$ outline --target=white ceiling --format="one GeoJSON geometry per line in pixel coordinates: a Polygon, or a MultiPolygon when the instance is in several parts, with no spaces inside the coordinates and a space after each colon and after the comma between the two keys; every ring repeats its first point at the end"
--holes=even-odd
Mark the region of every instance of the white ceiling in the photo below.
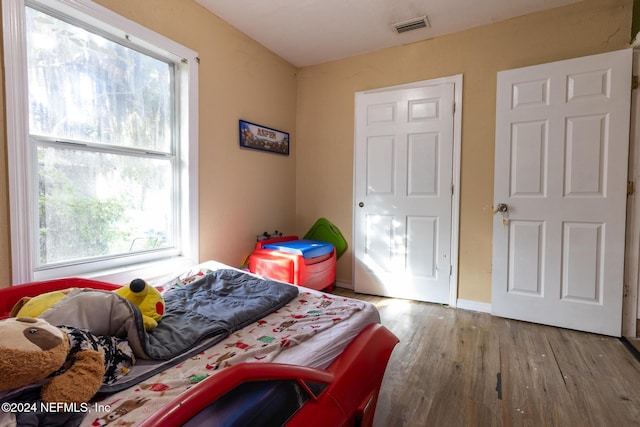
{"type": "Polygon", "coordinates": [[[574,3],[582,0],[195,0],[222,19],[296,66],[301,67],[418,41],[512,18],[517,16],[574,3]],[[428,19],[432,28],[424,28],[398,35],[392,24],[425,15],[428,19]]]}

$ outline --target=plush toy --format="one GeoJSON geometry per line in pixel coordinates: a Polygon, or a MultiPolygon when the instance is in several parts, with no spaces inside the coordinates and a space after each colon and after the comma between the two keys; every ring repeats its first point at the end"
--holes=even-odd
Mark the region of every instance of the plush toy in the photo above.
{"type": "Polygon", "coordinates": [[[9,318],[0,321],[0,391],[6,391],[32,384],[45,380],[41,390],[41,399],[46,402],[82,403],[90,400],[104,383],[110,383],[127,373],[134,360],[131,350],[126,341],[108,337],[96,336],[85,331],[68,327],[55,327],[43,319],[29,318],[9,318]]]}
{"type": "Polygon", "coordinates": [[[135,304],[139,309],[142,314],[145,330],[150,330],[156,327],[163,316],[165,306],[163,297],[158,290],[141,279],[135,279],[128,285],[113,291],[117,294],[127,299],[135,304]]]}
{"type": "MultiPolygon", "coordinates": [[[[145,330],[150,330],[156,328],[164,313],[164,299],[158,290],[151,286],[141,279],[134,279],[130,284],[114,291],[118,295],[130,301],[139,308],[142,315],[145,330]]],[[[55,304],[71,293],[74,288],[70,288],[64,290],[45,293],[34,297],[24,297],[15,304],[10,313],[11,317],[40,317],[42,313],[49,309],[55,304]]]]}
{"type": "Polygon", "coordinates": [[[34,297],[22,297],[12,308],[10,314],[11,317],[23,317],[34,318],[39,317],[41,313],[48,309],[68,294],[73,288],[68,289],[44,293],[34,297]]]}

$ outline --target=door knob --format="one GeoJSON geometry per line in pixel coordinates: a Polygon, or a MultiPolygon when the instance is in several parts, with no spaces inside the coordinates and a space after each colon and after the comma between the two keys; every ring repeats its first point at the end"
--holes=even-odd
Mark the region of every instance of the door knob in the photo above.
{"type": "Polygon", "coordinates": [[[501,203],[495,208],[494,213],[507,213],[508,211],[508,207],[506,204],[502,203],[501,203]]]}
{"type": "Polygon", "coordinates": [[[364,203],[363,202],[359,202],[358,206],[360,207],[364,207],[364,203]]]}

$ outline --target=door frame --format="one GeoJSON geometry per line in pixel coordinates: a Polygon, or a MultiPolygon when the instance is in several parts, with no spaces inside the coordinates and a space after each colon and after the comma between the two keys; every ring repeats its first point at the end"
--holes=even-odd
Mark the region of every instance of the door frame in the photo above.
{"type": "MultiPolygon", "coordinates": [[[[625,248],[625,280],[623,297],[622,324],[622,337],[638,337],[638,323],[640,319],[640,308],[638,298],[640,290],[640,198],[637,194],[640,190],[640,182],[636,182],[636,177],[640,177],[640,93],[639,89],[633,89],[631,96],[630,139],[629,150],[628,182],[633,183],[635,192],[627,197],[627,225],[625,248]]],[[[633,68],[632,73],[635,77],[640,74],[640,40],[633,43],[633,68]]]]}
{"type": "MultiPolygon", "coordinates": [[[[460,201],[461,152],[462,106],[463,74],[459,74],[451,76],[425,80],[364,91],[356,92],[354,96],[354,120],[356,115],[355,108],[355,97],[368,94],[432,86],[449,83],[454,85],[454,102],[455,108],[453,116],[453,137],[452,190],[451,231],[450,239],[451,251],[450,255],[451,267],[451,274],[449,280],[449,306],[453,308],[457,307],[458,283],[459,239],[460,201]]],[[[355,198],[356,170],[355,143],[357,135],[355,135],[356,130],[354,125],[353,193],[354,197],[352,208],[352,241],[355,241],[355,233],[356,229],[355,220],[357,205],[355,198]]],[[[355,255],[352,259],[352,271],[355,275],[355,255]]]]}

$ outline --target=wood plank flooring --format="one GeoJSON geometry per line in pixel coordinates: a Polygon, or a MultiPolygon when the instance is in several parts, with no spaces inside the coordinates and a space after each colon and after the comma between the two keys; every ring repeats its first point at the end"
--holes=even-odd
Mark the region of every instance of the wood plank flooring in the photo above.
{"type": "Polygon", "coordinates": [[[620,339],[494,317],[489,314],[449,308],[441,305],[356,294],[348,289],[338,288],[333,293],[369,301],[375,304],[380,312],[382,321],[400,340],[391,357],[382,386],[374,422],[374,427],[421,426],[455,427],[466,426],[522,426],[533,427],[562,426],[579,427],[640,426],[640,364],[620,339]]]}

